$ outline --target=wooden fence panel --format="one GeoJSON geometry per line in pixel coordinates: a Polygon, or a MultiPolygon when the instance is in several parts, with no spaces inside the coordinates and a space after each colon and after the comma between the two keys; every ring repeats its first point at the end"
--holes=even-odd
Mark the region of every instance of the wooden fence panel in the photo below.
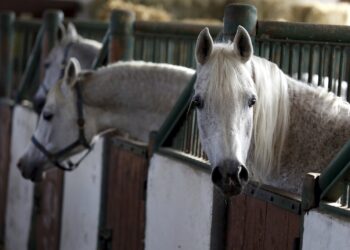
{"type": "Polygon", "coordinates": [[[264,249],[269,250],[274,249],[289,250],[293,250],[298,241],[294,241],[300,236],[300,215],[299,215],[278,207],[270,203],[258,199],[244,194],[237,197],[232,198],[228,208],[227,233],[227,240],[226,249],[231,250],[242,249],[247,250],[264,249]]]}
{"type": "Polygon", "coordinates": [[[136,153],[129,149],[123,149],[118,145],[111,143],[109,150],[107,181],[108,185],[107,193],[106,216],[106,222],[105,229],[110,230],[111,236],[110,249],[119,250],[140,250],[144,249],[145,217],[145,192],[144,188],[147,171],[148,161],[145,155],[136,153]]]}
{"type": "Polygon", "coordinates": [[[61,216],[62,196],[63,174],[61,170],[55,169],[47,172],[45,180],[42,182],[35,185],[34,202],[32,226],[31,230],[32,230],[31,240],[32,248],[38,250],[45,250],[47,249],[58,250],[59,246],[60,234],[61,216]]]}
{"type": "Polygon", "coordinates": [[[11,108],[9,105],[0,105],[0,249],[4,245],[5,215],[7,189],[10,154],[10,149],[11,121],[12,117],[11,108]]]}

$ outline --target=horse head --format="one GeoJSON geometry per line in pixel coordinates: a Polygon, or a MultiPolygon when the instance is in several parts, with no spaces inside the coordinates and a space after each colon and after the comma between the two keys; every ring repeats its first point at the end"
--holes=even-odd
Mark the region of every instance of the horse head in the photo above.
{"type": "Polygon", "coordinates": [[[226,195],[235,195],[240,193],[247,182],[249,178],[250,172],[246,166],[246,162],[251,143],[253,128],[253,108],[256,101],[257,103],[257,94],[254,84],[250,62],[253,55],[253,47],[249,34],[243,27],[239,26],[232,44],[214,44],[208,28],[205,28],[199,35],[196,46],[197,74],[197,79],[195,84],[192,105],[196,107],[197,111],[198,125],[201,143],[208,157],[212,167],[212,172],[211,177],[214,184],[226,195]]]}
{"type": "Polygon", "coordinates": [[[62,166],[61,162],[71,156],[80,152],[85,148],[89,147],[88,143],[90,142],[95,134],[94,120],[88,114],[88,110],[82,110],[83,106],[81,98],[82,92],[78,88],[82,81],[87,78],[90,72],[80,72],[80,64],[75,58],[71,58],[66,66],[63,77],[59,82],[57,82],[49,92],[35,131],[32,138],[32,143],[29,144],[24,154],[19,160],[17,164],[22,173],[23,177],[35,181],[40,181],[43,172],[54,165],[62,166]]]}
{"type": "Polygon", "coordinates": [[[58,42],[52,49],[44,62],[45,72],[44,77],[39,87],[34,96],[33,102],[35,110],[40,113],[45,103],[46,97],[49,91],[56,82],[63,77],[65,67],[71,57],[75,57],[79,61],[82,68],[85,69],[90,68],[101,47],[101,44],[91,40],[83,38],[79,35],[75,27],[72,23],[69,23],[66,30],[63,25],[59,27],[58,42]]]}

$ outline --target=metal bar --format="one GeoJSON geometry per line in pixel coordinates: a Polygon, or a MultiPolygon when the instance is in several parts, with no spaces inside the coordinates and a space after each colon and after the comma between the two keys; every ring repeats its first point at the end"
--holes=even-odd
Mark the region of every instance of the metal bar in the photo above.
{"type": "Polygon", "coordinates": [[[194,25],[188,24],[184,25],[183,23],[172,22],[162,23],[158,22],[142,21],[135,21],[133,26],[135,34],[139,35],[140,33],[157,34],[157,37],[161,35],[164,36],[170,36],[183,37],[190,36],[196,38],[202,29],[206,27],[209,27],[211,34],[215,36],[220,33],[223,27],[220,25],[194,25]]]}
{"type": "Polygon", "coordinates": [[[157,139],[155,145],[155,149],[158,149],[165,141],[168,136],[176,125],[182,115],[186,112],[187,108],[192,96],[193,88],[196,79],[196,75],[195,75],[188,84],[178,99],[176,103],[163,124],[159,130],[158,134],[157,135],[157,139]]]}
{"type": "Polygon", "coordinates": [[[25,70],[20,82],[19,89],[17,93],[16,100],[16,102],[21,102],[24,97],[26,93],[29,88],[29,83],[30,85],[32,75],[33,75],[36,68],[36,64],[39,60],[40,55],[41,43],[44,31],[44,27],[41,27],[38,33],[35,41],[34,46],[26,64],[25,70]]]}
{"type": "Polygon", "coordinates": [[[329,53],[328,68],[328,91],[335,91],[335,89],[333,89],[334,79],[333,80],[334,72],[334,67],[333,66],[335,54],[334,53],[334,46],[331,46],[330,49],[329,53]]]}
{"type": "Polygon", "coordinates": [[[308,78],[308,83],[312,83],[313,72],[314,60],[314,45],[312,45],[310,46],[309,55],[309,61],[308,78]]]}
{"type": "Polygon", "coordinates": [[[303,52],[302,54],[303,47],[301,43],[299,43],[299,48],[298,52],[299,50],[298,61],[298,80],[301,80],[302,78],[302,64],[303,62],[302,58],[303,52]]]}
{"type": "Polygon", "coordinates": [[[291,76],[292,76],[293,72],[292,73],[293,67],[293,44],[289,44],[289,55],[288,70],[288,75],[291,76]]]}
{"type": "Polygon", "coordinates": [[[341,193],[342,192],[335,181],[337,179],[341,176],[341,173],[346,172],[350,167],[350,141],[348,141],[336,156],[331,162],[328,167],[324,170],[320,176],[319,181],[319,187],[322,192],[321,197],[326,200],[333,201],[337,200],[341,193]],[[333,192],[327,192],[327,190],[331,190],[333,192]]]}
{"type": "Polygon", "coordinates": [[[318,72],[318,86],[321,86],[323,81],[323,71],[324,55],[324,46],[320,46],[319,49],[319,60],[318,65],[319,63],[318,72]]]}
{"type": "Polygon", "coordinates": [[[260,21],[257,23],[256,34],[256,38],[265,37],[271,39],[287,39],[312,41],[321,42],[339,42],[350,43],[350,26],[332,25],[326,25],[312,24],[289,22],[263,21],[260,21]]]}
{"type": "Polygon", "coordinates": [[[98,56],[94,59],[92,66],[92,69],[96,69],[104,64],[102,63],[105,62],[107,58],[108,54],[108,50],[109,40],[110,33],[109,29],[108,29],[102,41],[102,47],[100,51],[98,56]]]}
{"type": "Polygon", "coordinates": [[[14,36],[14,32],[15,12],[1,12],[0,15],[0,97],[5,97],[10,98],[12,89],[12,83],[13,61],[14,36]]]}
{"type": "Polygon", "coordinates": [[[343,75],[343,62],[344,58],[343,53],[344,55],[344,51],[343,47],[339,47],[340,55],[339,62],[338,85],[337,95],[340,96],[341,96],[342,87],[343,75]]]}
{"type": "Polygon", "coordinates": [[[133,58],[134,39],[133,34],[133,23],[135,19],[135,16],[133,12],[122,10],[114,10],[111,15],[110,22],[110,32],[109,55],[109,63],[115,62],[121,60],[129,60],[133,58]]]}

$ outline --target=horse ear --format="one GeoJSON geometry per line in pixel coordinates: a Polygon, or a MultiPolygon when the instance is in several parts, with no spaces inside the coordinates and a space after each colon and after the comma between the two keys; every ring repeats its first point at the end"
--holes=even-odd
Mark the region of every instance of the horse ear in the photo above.
{"type": "Polygon", "coordinates": [[[81,70],[81,67],[79,61],[75,58],[70,58],[68,63],[65,69],[64,78],[69,85],[74,84],[74,78],[75,80],[81,70]]]}
{"type": "Polygon", "coordinates": [[[67,38],[68,36],[71,40],[75,40],[78,39],[79,36],[76,28],[73,23],[69,22],[67,26],[67,38]]]}
{"type": "Polygon", "coordinates": [[[251,39],[249,34],[245,28],[239,25],[235,36],[234,38],[233,45],[234,52],[239,56],[240,56],[243,61],[246,62],[252,57],[253,53],[253,47],[251,39]]]}
{"type": "Polygon", "coordinates": [[[59,42],[63,40],[66,36],[66,30],[63,24],[61,24],[63,23],[59,24],[58,29],[57,38],[59,42]]]}
{"type": "Polygon", "coordinates": [[[206,63],[209,58],[209,57],[211,54],[213,46],[213,41],[208,28],[206,26],[200,33],[197,39],[196,48],[196,59],[198,63],[202,65],[206,63]]]}

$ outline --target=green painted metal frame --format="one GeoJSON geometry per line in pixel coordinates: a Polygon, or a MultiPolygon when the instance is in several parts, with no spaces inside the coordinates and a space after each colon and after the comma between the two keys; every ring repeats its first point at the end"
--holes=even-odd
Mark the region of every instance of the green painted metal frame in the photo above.
{"type": "Polygon", "coordinates": [[[12,81],[13,59],[13,48],[14,34],[15,12],[1,12],[0,15],[0,97],[10,98],[11,94],[12,86],[12,81]]]}

